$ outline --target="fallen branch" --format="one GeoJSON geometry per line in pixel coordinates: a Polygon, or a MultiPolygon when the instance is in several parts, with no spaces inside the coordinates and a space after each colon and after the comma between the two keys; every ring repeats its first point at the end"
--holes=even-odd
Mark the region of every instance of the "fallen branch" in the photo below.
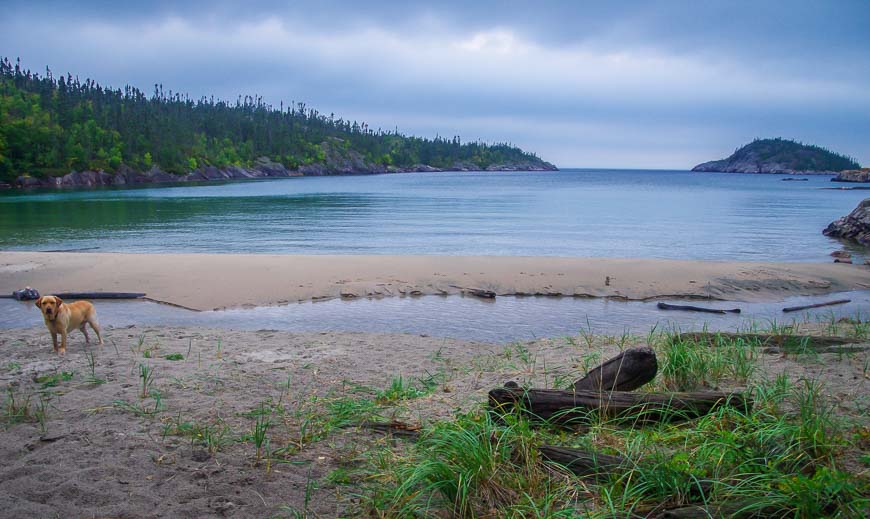
{"type": "Polygon", "coordinates": [[[662,302],[657,303],[657,308],[664,310],[675,310],[699,312],[716,314],[735,313],[739,313],[742,311],[738,308],[732,309],[716,309],[700,307],[688,305],[675,305],[662,302]]]}
{"type": "Polygon", "coordinates": [[[817,308],[835,305],[850,303],[852,301],[849,299],[840,299],[842,300],[837,300],[815,304],[783,308],[782,312],[787,313],[809,309],[817,308]]]}
{"type": "Polygon", "coordinates": [[[752,400],[739,393],[709,392],[681,393],[637,393],[618,391],[608,392],[586,391],[566,391],[542,389],[525,389],[513,387],[495,388],[488,393],[490,411],[503,414],[518,409],[534,419],[563,424],[585,423],[598,416],[640,423],[684,421],[702,416],[723,405],[731,406],[745,412],[752,408],[752,400]]]}
{"type": "Polygon", "coordinates": [[[63,299],[138,299],[143,298],[147,295],[143,293],[107,292],[67,292],[52,294],[63,299]]]}
{"type": "Polygon", "coordinates": [[[657,372],[657,360],[654,351],[648,347],[641,347],[626,350],[589,371],[585,377],[574,382],[573,389],[577,391],[631,391],[653,380],[657,372]]]}

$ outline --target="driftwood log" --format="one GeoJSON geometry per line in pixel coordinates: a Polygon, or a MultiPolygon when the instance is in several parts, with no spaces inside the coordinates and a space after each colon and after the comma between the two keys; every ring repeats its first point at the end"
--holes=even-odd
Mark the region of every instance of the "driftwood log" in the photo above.
{"type": "Polygon", "coordinates": [[[725,332],[712,333],[708,332],[694,332],[676,335],[672,340],[689,341],[708,344],[712,346],[718,345],[720,340],[742,340],[758,344],[765,353],[847,353],[867,350],[867,346],[857,346],[856,343],[862,342],[861,339],[831,336],[790,335],[774,334],[733,333],[725,332]]]}
{"type": "Polygon", "coordinates": [[[661,302],[657,304],[657,308],[664,310],[675,310],[699,312],[716,314],[737,313],[741,312],[740,308],[728,309],[716,309],[687,305],[677,305],[661,302]]]}
{"type": "Polygon", "coordinates": [[[588,422],[595,415],[641,423],[682,421],[702,416],[723,405],[734,407],[745,412],[752,408],[752,400],[739,393],[709,392],[679,393],[639,393],[616,391],[603,393],[596,391],[566,391],[542,389],[526,389],[511,387],[495,388],[489,392],[490,411],[503,414],[517,408],[534,419],[563,424],[575,424],[588,422]]]}
{"type": "Polygon", "coordinates": [[[62,293],[51,294],[64,299],[137,299],[145,297],[145,293],[108,292],[107,292],[66,292],[62,293]]]}
{"type": "Polygon", "coordinates": [[[783,308],[782,312],[787,313],[809,309],[824,307],[849,303],[852,301],[849,299],[840,299],[842,300],[837,300],[826,302],[808,305],[789,307],[783,308]]]}
{"type": "MultiPolygon", "coordinates": [[[[624,476],[636,467],[643,466],[644,462],[636,463],[624,457],[613,455],[607,455],[573,448],[543,445],[538,450],[544,459],[564,467],[579,477],[597,480],[606,480],[612,476],[624,476]]],[[[702,498],[710,494],[714,487],[714,482],[710,480],[699,480],[687,474],[683,474],[687,481],[692,481],[692,486],[688,492],[691,497],[702,498]]]]}
{"type": "Polygon", "coordinates": [[[657,359],[654,351],[648,347],[640,347],[626,350],[589,371],[585,377],[574,382],[573,389],[577,391],[631,391],[653,380],[657,372],[657,359]]]}
{"type": "Polygon", "coordinates": [[[619,456],[603,454],[564,447],[543,445],[537,449],[544,459],[559,464],[578,476],[584,478],[605,479],[612,474],[626,472],[631,466],[631,462],[625,458],[619,456]]]}
{"type": "Polygon", "coordinates": [[[782,519],[793,516],[793,511],[782,507],[755,503],[751,501],[736,501],[717,504],[697,505],[688,506],[664,511],[654,516],[657,519],[703,519],[718,518],[741,519],[782,519]]]}
{"type": "Polygon", "coordinates": [[[467,293],[474,296],[485,299],[495,299],[497,295],[494,291],[479,288],[469,287],[464,287],[456,285],[450,285],[451,287],[459,289],[463,291],[463,293],[467,293]]]}

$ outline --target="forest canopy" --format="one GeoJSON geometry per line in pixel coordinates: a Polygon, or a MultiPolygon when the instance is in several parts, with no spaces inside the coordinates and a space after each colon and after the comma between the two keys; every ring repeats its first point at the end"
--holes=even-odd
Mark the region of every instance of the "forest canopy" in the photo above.
{"type": "Polygon", "coordinates": [[[207,97],[196,99],[156,84],[150,95],[132,86],[116,89],[68,74],[56,77],[48,68],[43,75],[23,69],[20,62],[0,59],[0,181],[9,181],[20,175],[43,176],[61,176],[72,171],[99,170],[113,172],[123,165],[143,172],[155,166],[173,174],[186,174],[200,167],[249,166],[262,156],[293,170],[326,161],[325,141],[339,143],[345,150],[353,150],[369,164],[405,168],[421,164],[448,169],[460,164],[481,169],[500,164],[545,164],[537,156],[505,143],[461,142],[459,137],[426,139],[370,128],[366,123],[346,120],[331,113],[327,116],[301,102],[273,107],[258,96],[240,96],[233,102],[207,97]]]}

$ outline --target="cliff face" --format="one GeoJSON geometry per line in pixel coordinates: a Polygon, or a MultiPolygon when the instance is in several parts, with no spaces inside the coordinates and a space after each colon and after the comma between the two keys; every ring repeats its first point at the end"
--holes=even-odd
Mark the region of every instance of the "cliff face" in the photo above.
{"type": "MultiPolygon", "coordinates": [[[[311,176],[421,172],[464,171],[478,171],[482,169],[471,163],[458,162],[448,168],[438,168],[422,164],[405,167],[397,167],[371,163],[356,151],[342,148],[339,144],[327,142],[323,145],[325,156],[324,162],[300,166],[296,171],[263,157],[257,159],[251,167],[246,168],[235,166],[220,168],[210,166],[199,168],[186,175],[175,175],[154,167],[143,173],[122,165],[115,173],[96,171],[71,172],[60,177],[42,177],[18,176],[13,187],[29,188],[44,187],[56,188],[81,187],[119,186],[213,181],[311,176]]],[[[556,171],[556,166],[543,161],[491,165],[485,169],[489,171],[556,171]]],[[[0,187],[12,187],[7,184],[0,187]]]]}
{"type": "Polygon", "coordinates": [[[829,224],[827,228],[822,231],[824,235],[853,241],[865,246],[870,246],[870,198],[864,200],[848,215],[837,220],[829,224]]]}
{"type": "Polygon", "coordinates": [[[781,139],[762,139],[753,142],[739,149],[729,157],[725,159],[707,162],[695,166],[691,171],[704,172],[766,173],[801,174],[834,174],[845,169],[855,169],[860,166],[851,159],[816,146],[804,145],[793,141],[781,139]]]}

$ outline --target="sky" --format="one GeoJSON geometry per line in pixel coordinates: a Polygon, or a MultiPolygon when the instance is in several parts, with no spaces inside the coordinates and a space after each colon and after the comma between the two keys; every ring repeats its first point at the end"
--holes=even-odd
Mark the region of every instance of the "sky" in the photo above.
{"type": "Polygon", "coordinates": [[[258,95],[271,104],[303,102],[323,113],[367,123],[372,127],[426,137],[459,135],[464,141],[509,142],[561,167],[687,169],[700,162],[723,158],[755,138],[782,137],[823,146],[870,165],[870,0],[637,2],[401,1],[198,2],[45,2],[3,0],[0,53],[35,71],[67,72],[117,88],[130,84],[150,94],[156,82],[175,92],[234,100],[240,95],[258,95]]]}

